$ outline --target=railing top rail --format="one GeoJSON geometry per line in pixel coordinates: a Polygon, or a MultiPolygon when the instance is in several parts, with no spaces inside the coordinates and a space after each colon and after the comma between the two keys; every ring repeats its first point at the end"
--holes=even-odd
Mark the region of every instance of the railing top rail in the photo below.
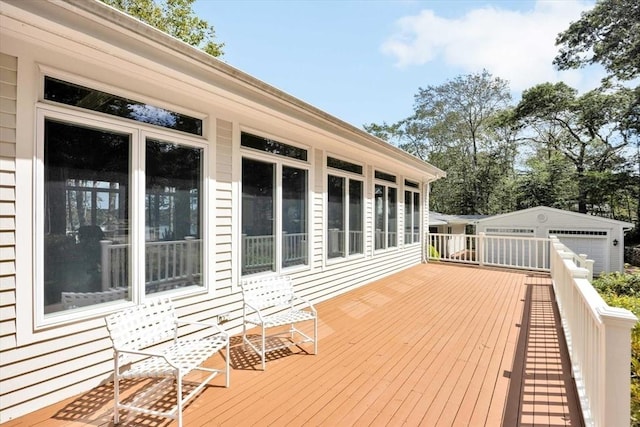
{"type": "Polygon", "coordinates": [[[525,235],[504,235],[486,234],[482,233],[478,234],[446,233],[429,233],[430,236],[456,237],[479,238],[481,234],[484,239],[498,239],[517,240],[538,241],[549,242],[552,240],[550,238],[542,237],[537,237],[525,235]]]}
{"type": "Polygon", "coordinates": [[[484,235],[482,239],[489,240],[512,240],[533,241],[546,242],[550,242],[551,240],[550,238],[538,237],[529,236],[499,235],[484,235]]]}

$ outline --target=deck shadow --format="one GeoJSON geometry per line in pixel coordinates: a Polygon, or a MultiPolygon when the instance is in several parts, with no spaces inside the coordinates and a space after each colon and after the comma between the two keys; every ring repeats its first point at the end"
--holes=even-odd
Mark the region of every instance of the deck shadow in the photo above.
{"type": "Polygon", "coordinates": [[[503,427],[518,426],[522,427],[563,426],[584,426],[584,424],[570,365],[569,355],[550,277],[531,274],[525,280],[526,291],[521,324],[512,369],[503,374],[511,379],[502,423],[503,427]]]}
{"type": "MultiPolygon", "coordinates": [[[[249,347],[243,344],[241,335],[231,337],[230,344],[230,364],[233,369],[238,370],[261,370],[261,360],[259,355],[249,347]]],[[[265,355],[265,361],[266,363],[294,355],[305,354],[311,354],[302,347],[294,344],[290,344],[292,346],[268,351],[265,355]],[[301,351],[292,351],[293,348],[297,348],[301,351]]],[[[280,336],[266,336],[266,345],[267,349],[271,347],[279,347],[286,343],[294,343],[290,339],[280,336]]],[[[257,335],[250,334],[246,336],[250,339],[256,339],[257,335]]]]}
{"type": "MultiPolygon", "coordinates": [[[[55,413],[50,419],[61,421],[81,423],[85,425],[100,426],[113,426],[114,402],[114,382],[108,382],[80,395],[55,413]]],[[[124,379],[120,381],[120,388],[123,398],[122,403],[129,404],[136,402],[135,406],[142,406],[155,411],[168,411],[177,404],[176,391],[173,380],[168,378],[155,378],[151,379],[124,379]],[[139,391],[144,387],[144,396],[141,400],[139,391]]],[[[122,409],[120,413],[120,421],[119,426],[135,426],[162,427],[169,426],[174,420],[165,417],[129,411],[122,409]]],[[[199,383],[187,380],[183,382],[183,394],[191,392],[199,383]]],[[[218,388],[222,386],[214,384],[209,384],[184,406],[186,410],[207,388],[218,388]]]]}

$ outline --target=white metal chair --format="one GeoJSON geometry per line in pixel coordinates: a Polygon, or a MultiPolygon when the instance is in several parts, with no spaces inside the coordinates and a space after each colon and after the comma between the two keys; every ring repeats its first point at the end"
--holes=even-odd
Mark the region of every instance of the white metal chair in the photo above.
{"type": "Polygon", "coordinates": [[[165,297],[147,301],[141,305],[110,315],[105,319],[114,348],[114,396],[115,400],[114,423],[119,423],[119,411],[122,409],[160,416],[178,420],[178,426],[182,427],[182,414],[185,403],[194,396],[216,376],[221,373],[225,373],[226,379],[225,387],[229,387],[229,335],[216,323],[180,321],[177,317],[171,298],[165,297]],[[153,391],[140,391],[131,404],[125,404],[120,401],[119,381],[126,378],[172,378],[176,391],[177,404],[167,411],[161,411],[142,406],[137,406],[138,401],[149,402],[153,391]],[[201,339],[178,339],[178,327],[181,323],[211,328],[211,335],[201,339]],[[209,375],[183,397],[183,382],[187,374],[194,370],[205,371],[209,375]],[[214,369],[201,366],[203,362],[226,347],[226,369],[214,369]]]}
{"type": "Polygon", "coordinates": [[[260,356],[263,370],[265,370],[265,354],[271,351],[310,342],[314,343],[314,354],[318,354],[317,327],[318,318],[316,308],[306,299],[295,295],[291,279],[287,276],[272,277],[257,279],[249,279],[241,282],[244,303],[243,308],[243,343],[249,346],[260,356]],[[267,345],[267,337],[266,332],[267,328],[280,326],[289,325],[290,340],[280,345],[267,345]],[[313,321],[313,338],[294,327],[298,322],[313,321]],[[260,335],[258,339],[250,339],[247,335],[247,328],[260,327],[260,335]],[[296,333],[300,336],[302,340],[294,341],[296,333]]]}

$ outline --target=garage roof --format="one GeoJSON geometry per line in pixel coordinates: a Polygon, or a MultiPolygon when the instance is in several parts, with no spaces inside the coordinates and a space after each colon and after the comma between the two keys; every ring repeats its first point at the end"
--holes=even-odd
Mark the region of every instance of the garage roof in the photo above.
{"type": "Polygon", "coordinates": [[[492,222],[498,219],[513,217],[526,213],[537,212],[540,214],[574,216],[584,220],[586,216],[590,220],[601,222],[606,224],[619,226],[626,230],[631,229],[635,226],[633,223],[597,216],[564,210],[543,206],[539,206],[493,216],[484,218],[477,221],[478,224],[491,221],[492,222]]]}

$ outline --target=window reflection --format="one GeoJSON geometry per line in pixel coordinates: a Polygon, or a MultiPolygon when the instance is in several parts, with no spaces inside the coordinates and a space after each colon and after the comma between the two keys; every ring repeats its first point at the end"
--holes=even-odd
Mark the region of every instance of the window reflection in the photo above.
{"type": "Polygon", "coordinates": [[[255,160],[243,157],[242,170],[242,221],[241,256],[242,274],[247,275],[308,264],[308,170],[255,160]],[[276,203],[276,188],[281,189],[278,193],[278,203],[276,203]]]}
{"type": "Polygon", "coordinates": [[[383,249],[397,246],[397,189],[393,187],[389,187],[385,185],[375,184],[375,199],[375,249],[383,249]]]}
{"type": "Polygon", "coordinates": [[[282,177],[282,189],[283,193],[282,208],[282,266],[283,268],[299,265],[306,265],[308,262],[307,249],[308,245],[307,232],[307,171],[302,169],[283,166],[282,177]]]}
{"type": "Polygon", "coordinates": [[[242,275],[257,273],[263,271],[275,271],[274,246],[274,199],[275,165],[250,159],[243,158],[242,173],[242,275]]]}
{"type": "Polygon", "coordinates": [[[44,152],[44,273],[44,296],[45,314],[119,299],[128,298],[128,282],[117,283],[115,287],[108,279],[103,253],[105,241],[110,241],[124,248],[119,259],[123,271],[127,272],[129,264],[128,244],[129,240],[129,179],[130,135],[104,131],[45,119],[44,152]]]}
{"type": "Polygon", "coordinates": [[[202,242],[200,234],[201,214],[202,149],[147,138],[145,167],[146,177],[145,216],[145,292],[151,293],[194,285],[202,285],[202,242]]]}
{"type": "Polygon", "coordinates": [[[345,178],[329,175],[328,178],[328,205],[327,254],[328,258],[345,257],[345,235],[345,216],[346,212],[345,195],[345,178]]]}
{"type": "Polygon", "coordinates": [[[364,253],[363,246],[363,182],[351,179],[349,183],[349,254],[360,254],[364,253]]]}
{"type": "Polygon", "coordinates": [[[202,135],[203,120],[151,105],[61,80],[46,76],[44,80],[44,99],[124,118],[197,135],[202,135]]]}

